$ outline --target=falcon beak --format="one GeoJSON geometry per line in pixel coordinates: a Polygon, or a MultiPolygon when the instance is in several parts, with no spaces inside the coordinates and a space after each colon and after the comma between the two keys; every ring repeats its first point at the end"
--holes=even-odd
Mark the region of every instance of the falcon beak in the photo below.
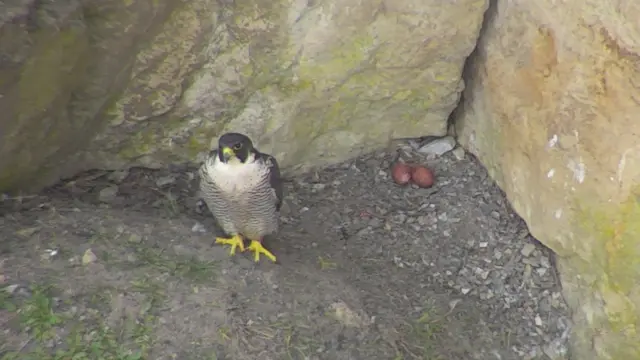
{"type": "Polygon", "coordinates": [[[222,152],[223,158],[225,163],[236,156],[235,153],[232,148],[228,147],[223,147],[222,152]]]}

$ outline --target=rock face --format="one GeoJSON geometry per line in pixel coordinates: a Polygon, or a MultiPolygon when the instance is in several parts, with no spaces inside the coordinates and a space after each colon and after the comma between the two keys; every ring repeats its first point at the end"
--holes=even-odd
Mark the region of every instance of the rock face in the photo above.
{"type": "Polygon", "coordinates": [[[154,167],[174,162],[196,161],[209,149],[212,139],[225,130],[243,131],[251,135],[261,148],[278,156],[284,168],[293,171],[321,166],[385,146],[389,138],[446,134],[447,117],[457,104],[462,87],[461,72],[465,59],[474,48],[488,0],[466,0],[454,2],[427,1],[247,0],[228,1],[210,0],[179,1],[149,0],[82,2],[78,0],[54,1],[14,0],[0,4],[0,114],[0,190],[33,190],[86,168],[116,168],[135,165],[154,167]]]}
{"type": "Polygon", "coordinates": [[[458,139],[481,159],[504,190],[515,208],[528,223],[533,235],[558,253],[565,294],[574,311],[573,355],[575,359],[640,359],[640,41],[639,2],[631,0],[599,2],[541,0],[537,2],[525,1],[500,1],[487,12],[486,26],[480,39],[476,57],[467,74],[471,81],[463,96],[463,105],[456,114],[458,139]]]}

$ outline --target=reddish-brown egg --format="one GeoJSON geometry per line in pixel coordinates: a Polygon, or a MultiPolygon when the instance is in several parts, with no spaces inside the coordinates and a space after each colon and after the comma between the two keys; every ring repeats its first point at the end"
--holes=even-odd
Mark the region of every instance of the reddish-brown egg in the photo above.
{"type": "Polygon", "coordinates": [[[393,179],[395,183],[400,185],[404,185],[408,184],[411,180],[411,174],[412,170],[411,166],[401,162],[396,162],[392,167],[391,171],[393,179]]]}
{"type": "Polygon", "coordinates": [[[411,175],[411,179],[413,183],[422,188],[427,188],[432,186],[434,182],[434,176],[432,171],[426,167],[422,166],[417,166],[412,169],[411,175]]]}

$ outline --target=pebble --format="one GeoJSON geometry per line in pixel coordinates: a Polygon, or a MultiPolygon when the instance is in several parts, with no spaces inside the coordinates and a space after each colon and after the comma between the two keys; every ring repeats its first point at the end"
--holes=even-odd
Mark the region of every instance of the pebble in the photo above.
{"type": "Polygon", "coordinates": [[[129,241],[131,243],[140,243],[142,241],[142,237],[140,235],[133,233],[129,236],[128,242],[129,241]]]}
{"type": "Polygon", "coordinates": [[[106,203],[110,203],[114,201],[116,199],[118,191],[118,187],[114,185],[111,185],[104,188],[99,192],[98,199],[101,202],[106,203]]]}
{"type": "Polygon", "coordinates": [[[456,159],[460,161],[465,159],[466,152],[465,151],[463,147],[457,146],[452,152],[456,159]]]}
{"type": "Polygon", "coordinates": [[[163,187],[167,185],[174,184],[176,181],[177,180],[175,176],[171,175],[169,176],[167,176],[159,177],[155,182],[158,187],[163,187]]]}
{"type": "Polygon", "coordinates": [[[534,244],[528,243],[522,247],[521,251],[520,251],[523,256],[528,257],[536,250],[536,246],[534,244]]]}
{"type": "Polygon", "coordinates": [[[541,258],[540,256],[540,265],[545,268],[547,268],[547,269],[551,267],[550,260],[546,256],[542,256],[541,258]]]}
{"type": "Polygon", "coordinates": [[[18,289],[19,285],[17,284],[11,284],[13,285],[6,286],[4,289],[7,293],[12,294],[18,289]]]}
{"type": "Polygon", "coordinates": [[[128,175],[129,175],[129,171],[127,170],[117,170],[119,171],[114,171],[109,174],[107,178],[108,180],[116,183],[120,183],[125,180],[128,175]]]}
{"type": "Polygon", "coordinates": [[[193,226],[191,230],[192,232],[205,233],[207,232],[205,226],[202,224],[198,222],[196,222],[193,226]]]}
{"type": "Polygon", "coordinates": [[[82,263],[83,265],[87,265],[93,263],[97,260],[97,256],[95,255],[91,249],[87,249],[84,253],[82,257],[82,263]]]}
{"type": "Polygon", "coordinates": [[[320,183],[316,184],[313,184],[312,189],[313,192],[324,190],[326,188],[326,184],[320,183]]]}
{"type": "Polygon", "coordinates": [[[453,150],[456,145],[456,142],[454,138],[450,136],[444,136],[446,137],[439,138],[421,145],[417,151],[420,153],[437,157],[441,156],[450,151],[453,150]]]}

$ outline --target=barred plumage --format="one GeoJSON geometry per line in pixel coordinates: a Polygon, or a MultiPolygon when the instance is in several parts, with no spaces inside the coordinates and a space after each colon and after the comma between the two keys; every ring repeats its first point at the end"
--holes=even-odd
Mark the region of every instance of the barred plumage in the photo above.
{"type": "Polygon", "coordinates": [[[280,200],[276,191],[272,186],[271,179],[271,173],[277,164],[268,156],[251,159],[247,163],[237,164],[226,164],[219,161],[215,151],[202,165],[199,172],[201,196],[224,231],[229,235],[240,234],[251,240],[260,239],[264,236],[276,233],[278,229],[279,219],[278,213],[280,200]]]}
{"type": "Polygon", "coordinates": [[[212,151],[199,170],[200,180],[200,195],[227,236],[226,237],[216,236],[215,244],[230,245],[230,255],[234,255],[237,249],[245,252],[244,239],[252,240],[247,250],[254,252],[254,260],[258,262],[261,254],[273,261],[277,261],[276,257],[262,245],[263,237],[277,232],[279,223],[279,212],[282,202],[283,190],[278,163],[274,157],[260,152],[254,147],[252,142],[246,135],[239,133],[225,133],[218,140],[218,148],[212,151]]]}

